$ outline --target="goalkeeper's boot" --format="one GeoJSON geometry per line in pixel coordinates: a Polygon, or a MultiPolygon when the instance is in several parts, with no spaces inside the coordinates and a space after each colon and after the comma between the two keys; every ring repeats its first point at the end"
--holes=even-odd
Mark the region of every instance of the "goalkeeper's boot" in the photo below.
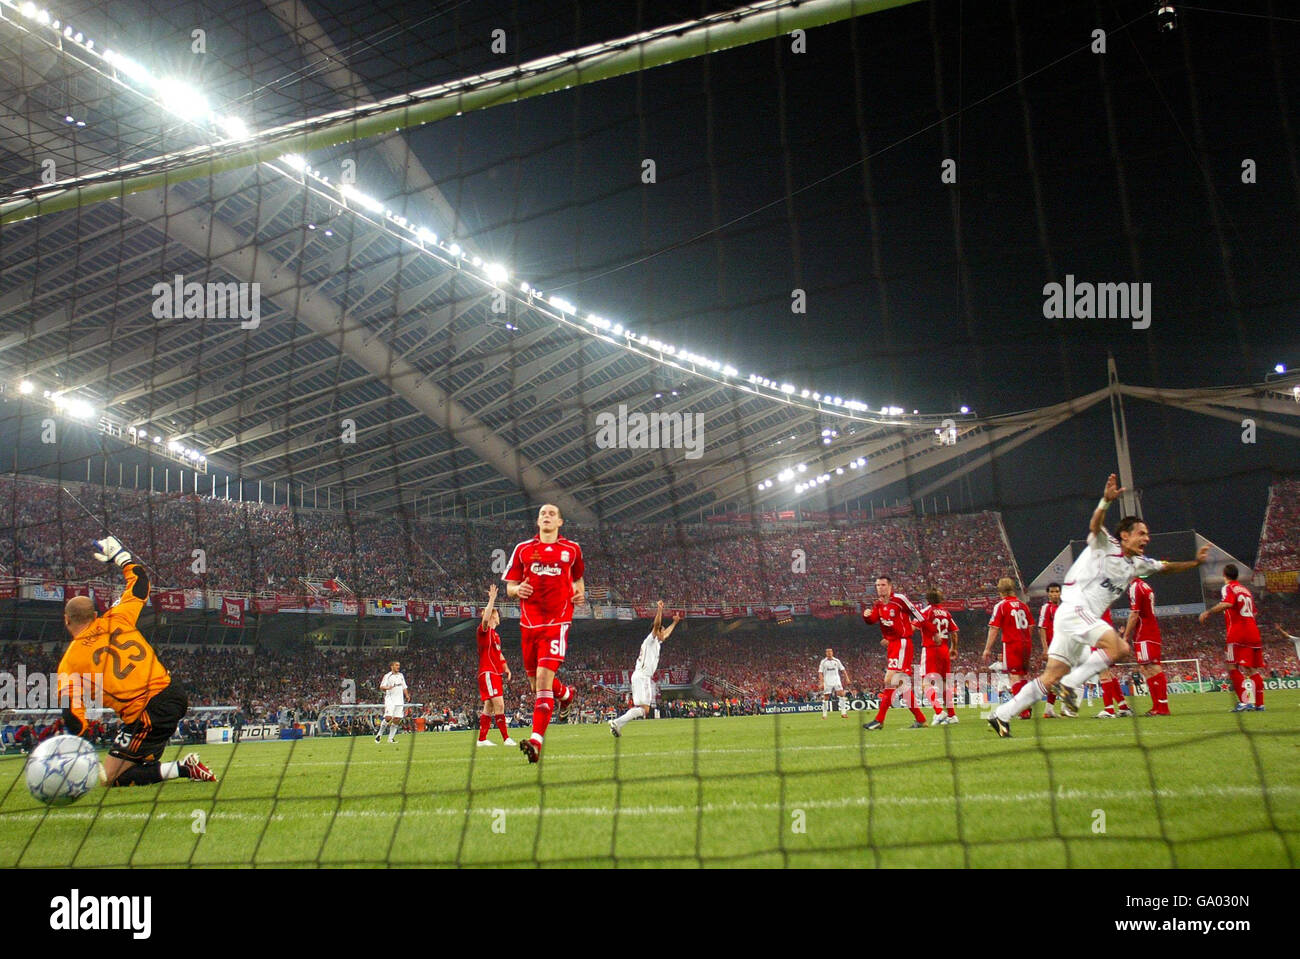
{"type": "Polygon", "coordinates": [[[613,737],[617,738],[621,738],[621,733],[617,724],[614,720],[609,720],[608,724],[611,730],[613,737]]]}
{"type": "Polygon", "coordinates": [[[988,722],[990,726],[997,734],[1001,738],[1011,738],[1011,732],[1009,723],[1001,719],[995,713],[988,718],[988,722]]]}
{"type": "Polygon", "coordinates": [[[527,757],[529,762],[533,764],[539,762],[540,752],[540,747],[529,738],[520,741],[519,748],[527,757]]]}
{"type": "Polygon", "coordinates": [[[216,782],[218,777],[201,761],[197,753],[190,753],[184,757],[181,763],[188,771],[190,779],[194,781],[211,782],[216,782]]]}

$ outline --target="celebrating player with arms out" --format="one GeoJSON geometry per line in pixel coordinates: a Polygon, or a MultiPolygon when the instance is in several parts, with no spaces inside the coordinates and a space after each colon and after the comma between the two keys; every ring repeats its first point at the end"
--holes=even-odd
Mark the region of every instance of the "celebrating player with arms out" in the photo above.
{"type": "Polygon", "coordinates": [[[494,607],[499,588],[494,583],[488,589],[489,601],[483,611],[477,632],[479,696],[484,705],[481,716],[477,747],[496,746],[487,739],[489,730],[494,722],[502,736],[503,745],[510,746],[516,743],[509,737],[504,706],[502,676],[508,682],[512,675],[502,653],[500,638],[496,630],[500,622],[500,612],[494,607]]]}
{"type": "Polygon", "coordinates": [[[574,606],[585,603],[584,564],[579,544],[558,536],[563,520],[560,509],[552,504],[545,504],[539,510],[537,535],[515,547],[503,578],[507,584],[507,596],[521,600],[521,641],[524,666],[536,695],[531,736],[518,745],[532,763],[537,763],[557,697],[561,703],[560,720],[567,716],[574,691],[556,679],[555,673],[564,662],[574,606]]]}
{"type": "Polygon", "coordinates": [[[381,679],[380,688],[384,693],[384,711],[383,720],[375,736],[375,742],[379,743],[386,728],[391,730],[388,741],[394,742],[404,715],[405,702],[409,701],[410,693],[404,676],[400,671],[400,662],[394,660],[390,665],[390,671],[381,679]]]}
{"type": "Polygon", "coordinates": [[[875,720],[864,725],[865,730],[882,730],[885,717],[899,688],[906,687],[903,692],[914,718],[911,728],[925,728],[925,717],[916,706],[910,686],[912,659],[912,635],[922,619],[922,615],[905,595],[893,592],[891,577],[881,575],[874,582],[878,597],[870,609],[862,614],[867,624],[879,623],[882,634],[881,644],[887,647],[887,659],[884,688],[880,695],[880,706],[875,720]]]}
{"type": "Polygon", "coordinates": [[[1264,711],[1262,640],[1254,610],[1254,599],[1249,589],[1238,582],[1239,571],[1235,564],[1227,564],[1223,571],[1225,582],[1221,592],[1221,602],[1201,613],[1198,620],[1203,624],[1215,613],[1224,612],[1226,627],[1226,661],[1231,664],[1230,678],[1239,702],[1233,707],[1233,712],[1264,711]],[[1245,673],[1251,670],[1251,679],[1254,689],[1255,705],[1249,705],[1245,691],[1245,673]]]}
{"type": "Polygon", "coordinates": [[[927,605],[921,609],[923,642],[922,649],[922,673],[926,686],[928,702],[935,711],[932,725],[958,724],[954,708],[955,691],[951,678],[951,655],[958,651],[959,628],[952,616],[943,606],[943,593],[937,589],[931,589],[926,594],[927,605]],[[943,691],[941,701],[935,687],[940,684],[943,691]]]}
{"type": "MultiPolygon", "coordinates": [[[[1010,695],[1015,696],[1026,683],[1032,651],[1031,616],[1029,608],[1015,596],[1015,583],[1010,577],[1003,577],[998,582],[997,586],[1001,599],[995,604],[989,621],[986,645],[981,657],[982,662],[989,663],[993,645],[1001,632],[1004,660],[1009,679],[1012,683],[1010,695]]],[[[1020,719],[1031,719],[1032,709],[1026,709],[1020,715],[1020,719]]]]}
{"type": "Polygon", "coordinates": [[[217,780],[194,752],[177,762],[158,762],[189,703],[135,625],[149,595],[149,577],[144,567],[133,559],[114,536],[97,541],[100,551],[93,555],[101,562],[113,562],[122,569],[127,586],[119,602],[97,618],[93,601],[87,596],[74,597],[66,604],[64,622],[73,640],[61,660],[58,673],[59,700],[70,704],[63,711],[64,725],[68,734],[81,735],[89,729],[83,690],[77,689],[82,676],[91,675],[105,706],[112,708],[124,723],[100,769],[105,786],[152,785],[169,779],[186,778],[197,781],[217,780]]]}
{"type": "Polygon", "coordinates": [[[1014,698],[995,709],[988,721],[1001,738],[1011,736],[1009,719],[1045,696],[1049,688],[1059,683],[1059,696],[1064,712],[1077,713],[1078,690],[1101,670],[1129,655],[1129,646],[1101,616],[1134,579],[1156,573],[1170,573],[1193,569],[1207,561],[1209,546],[1202,547],[1194,560],[1174,562],[1152,560],[1143,554],[1150,537],[1146,524],[1135,515],[1122,519],[1117,529],[1118,540],[1106,533],[1103,523],[1109,505],[1123,493],[1113,473],[1108,479],[1104,493],[1091,518],[1087,546],[1071,566],[1064,585],[1061,607],[1055,618],[1053,642],[1049,648],[1046,669],[1039,678],[1026,684],[1014,698]]]}
{"type": "Polygon", "coordinates": [[[621,729],[630,721],[649,716],[654,698],[653,676],[658,667],[661,643],[666,641],[675,627],[685,617],[681,611],[674,613],[671,623],[666,627],[661,624],[664,604],[661,599],[657,604],[656,614],[651,631],[643,641],[631,680],[631,694],[633,705],[626,713],[609,722],[612,735],[617,738],[621,736],[621,729]]]}
{"type": "Polygon", "coordinates": [[[820,663],[818,670],[822,683],[823,719],[828,718],[830,703],[833,696],[838,696],[840,710],[842,718],[848,718],[848,701],[844,694],[844,682],[848,681],[847,672],[841,661],[836,658],[832,648],[826,648],[825,657],[820,663]]]}

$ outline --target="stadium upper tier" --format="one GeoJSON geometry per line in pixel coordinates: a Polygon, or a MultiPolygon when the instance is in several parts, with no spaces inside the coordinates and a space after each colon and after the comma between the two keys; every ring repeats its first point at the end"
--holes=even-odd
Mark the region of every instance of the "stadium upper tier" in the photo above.
{"type": "Polygon", "coordinates": [[[1276,483],[1271,487],[1268,507],[1261,532],[1256,569],[1263,571],[1300,570],[1300,480],[1284,480],[1276,483]]]}
{"type": "MultiPolygon", "coordinates": [[[[529,523],[450,522],[352,512],[299,509],[212,498],[73,484],[69,488],[153,571],[155,587],[255,593],[289,592],[309,581],[340,579],[358,596],[480,601],[515,544],[530,535],[529,523]]],[[[996,512],[875,520],[837,528],[826,524],[603,526],[589,529],[566,523],[563,534],[579,542],[585,553],[588,587],[608,587],[621,602],[776,604],[873,598],[873,578],[884,572],[915,597],[934,584],[950,599],[989,597],[999,576],[1019,574],[996,512]]],[[[91,557],[91,542],[104,533],[56,484],[13,476],[0,478],[0,561],[11,575],[65,582],[103,581],[107,571],[91,557]]]]}

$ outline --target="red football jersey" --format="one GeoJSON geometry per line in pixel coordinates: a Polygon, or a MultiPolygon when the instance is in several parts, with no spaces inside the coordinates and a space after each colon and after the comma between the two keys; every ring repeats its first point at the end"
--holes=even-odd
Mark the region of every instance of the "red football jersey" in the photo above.
{"type": "Polygon", "coordinates": [[[948,611],[941,606],[928,605],[922,609],[922,618],[921,627],[923,635],[923,647],[931,648],[938,647],[947,647],[949,640],[959,632],[959,627],[948,611]]]}
{"type": "Polygon", "coordinates": [[[911,637],[918,623],[922,620],[922,615],[905,595],[894,592],[888,600],[882,601],[878,599],[873,603],[871,608],[863,613],[863,620],[869,624],[879,623],[883,637],[888,640],[907,639],[911,637]]]}
{"type": "Polygon", "coordinates": [[[1227,642],[1234,645],[1256,646],[1263,645],[1255,616],[1253,596],[1249,589],[1234,581],[1225,583],[1221,592],[1221,600],[1231,604],[1224,612],[1227,630],[1227,642]]]}
{"type": "Polygon", "coordinates": [[[1050,644],[1053,638],[1054,628],[1054,617],[1060,605],[1049,602],[1045,602],[1040,612],[1037,625],[1045,630],[1047,642],[1050,644]]]}
{"type": "Polygon", "coordinates": [[[501,643],[499,635],[495,629],[485,629],[480,622],[477,632],[477,643],[479,659],[478,672],[502,673],[504,669],[504,657],[501,650],[501,643]]]}
{"type": "Polygon", "coordinates": [[[1158,643],[1162,641],[1159,625],[1154,612],[1154,590],[1145,580],[1137,579],[1132,582],[1129,587],[1130,615],[1139,617],[1133,638],[1134,642],[1149,642],[1158,643]]]}
{"type": "Polygon", "coordinates": [[[521,626],[528,628],[571,623],[574,609],[572,599],[574,581],[584,578],[584,566],[581,550],[577,543],[560,537],[554,544],[542,543],[538,536],[515,546],[503,580],[531,584],[535,590],[531,596],[521,601],[521,626]]]}
{"type": "Polygon", "coordinates": [[[1009,597],[999,601],[994,607],[988,625],[999,627],[1002,632],[1002,640],[1004,644],[1028,644],[1032,643],[1031,616],[1029,608],[1017,598],[1009,597]]]}

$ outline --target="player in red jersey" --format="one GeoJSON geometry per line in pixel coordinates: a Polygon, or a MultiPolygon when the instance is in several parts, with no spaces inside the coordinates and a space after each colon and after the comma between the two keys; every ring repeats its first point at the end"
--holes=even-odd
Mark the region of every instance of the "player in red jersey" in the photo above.
{"type": "MultiPolygon", "coordinates": [[[[1003,577],[998,581],[997,588],[1002,598],[994,606],[990,617],[986,645],[981,657],[983,664],[990,661],[992,648],[1001,633],[1005,666],[1012,684],[1010,692],[1013,698],[1026,683],[1030,668],[1030,660],[1032,653],[1032,617],[1028,606],[1015,596],[1015,583],[1010,577],[1003,577]]],[[[1032,716],[1032,708],[1020,712],[1019,718],[1029,720],[1032,716]]]]}
{"type": "Polygon", "coordinates": [[[1225,615],[1226,629],[1226,659],[1231,665],[1230,678],[1238,700],[1232,712],[1264,711],[1264,702],[1262,640],[1255,615],[1253,594],[1238,582],[1239,570],[1235,564],[1226,564],[1223,571],[1225,582],[1221,592],[1221,602],[1201,613],[1199,619],[1204,624],[1211,615],[1222,611],[1225,615]],[[1255,704],[1251,705],[1245,692],[1245,679],[1248,672],[1253,686],[1255,704]]]}
{"type": "Polygon", "coordinates": [[[927,701],[935,711],[932,725],[958,724],[954,708],[954,690],[951,672],[951,655],[956,653],[958,648],[959,627],[949,612],[943,608],[943,593],[936,588],[926,592],[927,605],[921,609],[921,629],[923,634],[921,671],[925,685],[927,701]],[[938,683],[942,689],[942,706],[939,698],[938,683]]]}
{"type": "Polygon", "coordinates": [[[883,688],[880,695],[880,706],[875,720],[864,725],[865,730],[878,730],[883,728],[884,720],[898,690],[902,687],[902,696],[915,718],[910,728],[925,728],[925,715],[917,709],[911,689],[912,635],[922,619],[921,614],[905,595],[893,592],[891,577],[881,576],[874,581],[878,597],[871,608],[863,613],[863,620],[869,624],[879,623],[882,634],[881,646],[887,646],[887,662],[883,688]]]}
{"type": "Polygon", "coordinates": [[[1129,586],[1130,613],[1125,627],[1124,640],[1134,651],[1134,656],[1152,698],[1152,708],[1143,715],[1150,716],[1169,716],[1167,682],[1161,664],[1161,633],[1154,609],[1154,590],[1145,580],[1136,579],[1129,586]]]}
{"type": "MultiPolygon", "coordinates": [[[[1061,584],[1053,582],[1047,588],[1047,600],[1041,608],[1037,625],[1045,659],[1053,637],[1055,615],[1061,603],[1061,584]]],[[[1043,715],[1043,719],[1057,718],[1054,706],[1056,697],[1054,691],[1049,691],[1043,715]]]]}
{"type": "Polygon", "coordinates": [[[518,744],[531,763],[538,762],[545,735],[557,697],[562,704],[560,718],[566,717],[574,691],[557,680],[555,674],[565,660],[568,634],[575,606],[585,603],[584,564],[581,550],[577,543],[558,536],[563,520],[560,509],[552,504],[545,504],[538,510],[538,535],[515,546],[503,579],[507,582],[507,596],[521,600],[521,640],[524,666],[535,694],[532,735],[518,744]]]}
{"type": "MultiPolygon", "coordinates": [[[[1095,716],[1099,719],[1135,716],[1135,712],[1128,703],[1124,694],[1119,680],[1108,666],[1102,670],[1095,679],[1101,691],[1103,709],[1095,716]]],[[[1110,609],[1105,609],[1101,618],[1114,629],[1114,625],[1110,609]]]]}
{"type": "Polygon", "coordinates": [[[478,663],[478,683],[480,699],[485,705],[481,714],[477,746],[482,747],[496,746],[487,738],[491,725],[496,725],[506,746],[515,745],[508,732],[504,706],[502,676],[507,682],[513,677],[501,649],[501,641],[496,629],[500,622],[500,612],[494,607],[499,588],[494,583],[488,590],[489,600],[483,611],[477,633],[478,663]]]}

